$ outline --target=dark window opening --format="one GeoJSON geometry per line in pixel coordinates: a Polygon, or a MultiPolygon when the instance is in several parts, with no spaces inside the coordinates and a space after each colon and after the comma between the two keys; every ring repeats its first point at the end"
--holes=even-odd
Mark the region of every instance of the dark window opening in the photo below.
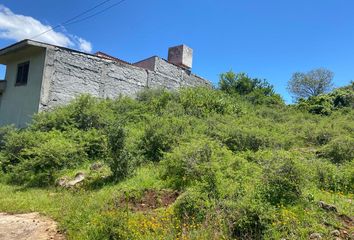
{"type": "Polygon", "coordinates": [[[27,84],[29,69],[29,62],[23,62],[25,63],[18,64],[17,71],[16,86],[25,85],[27,84]]]}

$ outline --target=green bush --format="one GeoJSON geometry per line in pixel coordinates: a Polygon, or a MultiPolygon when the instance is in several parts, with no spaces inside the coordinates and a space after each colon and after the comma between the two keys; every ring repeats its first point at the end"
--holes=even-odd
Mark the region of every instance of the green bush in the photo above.
{"type": "Polygon", "coordinates": [[[339,165],[339,170],[341,178],[340,185],[340,190],[345,193],[353,193],[354,191],[354,160],[352,160],[350,161],[345,163],[340,166],[339,165]]]}
{"type": "Polygon", "coordinates": [[[36,130],[48,131],[54,129],[60,130],[64,130],[72,128],[77,128],[81,130],[87,130],[93,128],[97,129],[102,128],[108,124],[114,119],[112,109],[108,108],[108,104],[104,101],[100,101],[96,98],[92,97],[89,95],[81,95],[74,100],[68,105],[64,107],[60,107],[55,110],[57,111],[49,112],[43,112],[36,115],[33,120],[31,127],[36,130]]]}
{"type": "Polygon", "coordinates": [[[15,128],[12,126],[7,126],[3,127],[0,127],[0,151],[3,150],[3,149],[6,144],[7,139],[6,138],[11,132],[15,131],[15,128]]]}
{"type": "Polygon", "coordinates": [[[297,105],[298,108],[309,112],[314,114],[329,115],[334,111],[340,109],[345,108],[349,108],[354,109],[354,90],[351,85],[346,87],[339,88],[330,93],[326,94],[322,94],[317,96],[313,96],[307,99],[300,99],[297,105]]]}
{"type": "Polygon", "coordinates": [[[353,192],[354,188],[354,161],[347,162],[341,165],[342,166],[337,166],[327,161],[322,160],[316,162],[315,166],[316,176],[316,181],[318,188],[324,190],[328,190],[336,192],[341,192],[348,193],[353,192]]]}
{"type": "Polygon", "coordinates": [[[81,147],[74,142],[64,137],[62,133],[56,131],[46,132],[37,132],[33,133],[26,131],[15,133],[10,135],[5,146],[4,154],[5,160],[1,164],[2,169],[8,175],[10,183],[23,184],[30,186],[46,186],[54,183],[57,171],[69,167],[76,166],[86,160],[86,155],[81,147]]]}
{"type": "Polygon", "coordinates": [[[256,131],[251,129],[247,130],[245,130],[237,128],[232,128],[228,133],[228,135],[223,139],[223,143],[231,150],[234,152],[243,151],[248,150],[257,151],[262,148],[269,146],[270,144],[268,137],[260,132],[261,131],[256,131]]]}
{"type": "Polygon", "coordinates": [[[239,73],[237,74],[231,71],[229,71],[220,75],[219,86],[220,90],[229,94],[234,95],[240,95],[253,104],[278,105],[284,105],[284,101],[279,94],[274,93],[274,88],[268,81],[256,78],[251,78],[245,73],[239,73]]]}
{"type": "Polygon", "coordinates": [[[140,92],[137,97],[137,100],[146,104],[149,110],[153,112],[158,114],[162,114],[170,102],[175,101],[177,101],[178,97],[178,95],[176,92],[172,92],[165,89],[161,89],[159,88],[157,89],[148,89],[140,92]]]}
{"type": "Polygon", "coordinates": [[[239,203],[230,202],[225,205],[225,215],[229,223],[228,225],[231,237],[237,239],[250,239],[259,240],[263,239],[266,232],[269,227],[272,220],[273,210],[269,204],[261,202],[258,200],[255,199],[251,200],[245,200],[239,203]]]}
{"type": "Polygon", "coordinates": [[[101,130],[93,129],[92,129],[85,131],[80,130],[73,128],[74,129],[69,129],[66,131],[64,133],[66,137],[74,141],[80,146],[82,147],[86,154],[89,159],[93,161],[96,160],[103,160],[107,157],[108,151],[108,142],[106,134],[101,130]]]}
{"type": "Polygon", "coordinates": [[[340,164],[354,159],[354,138],[346,136],[341,136],[335,139],[334,139],[327,144],[321,149],[320,154],[322,156],[329,159],[334,163],[340,164]]]}
{"type": "Polygon", "coordinates": [[[302,186],[304,182],[303,173],[304,175],[304,170],[299,164],[296,160],[296,156],[289,154],[285,152],[280,151],[271,154],[268,157],[267,154],[260,153],[261,159],[264,155],[265,159],[260,160],[262,161],[259,163],[263,165],[263,184],[264,185],[260,186],[262,195],[267,201],[273,205],[281,205],[292,204],[299,200],[302,194],[302,186]]]}
{"type": "Polygon", "coordinates": [[[156,162],[160,161],[165,153],[171,151],[174,145],[176,145],[188,126],[188,123],[181,118],[169,117],[164,118],[159,118],[149,119],[150,123],[147,124],[144,135],[141,140],[140,144],[140,148],[143,154],[147,160],[156,162]]]}
{"type": "Polygon", "coordinates": [[[198,117],[204,117],[212,113],[223,114],[237,114],[241,113],[241,109],[230,96],[220,91],[214,90],[207,88],[188,88],[180,90],[179,100],[184,109],[186,114],[198,117]]]}
{"type": "Polygon", "coordinates": [[[354,89],[339,89],[332,93],[333,99],[333,104],[336,109],[347,107],[354,108],[354,89]]]}
{"type": "Polygon", "coordinates": [[[190,188],[180,196],[178,198],[174,204],[174,211],[178,218],[185,222],[199,223],[203,222],[208,214],[211,210],[215,204],[213,202],[209,197],[207,193],[201,189],[194,187],[196,188],[190,188]]]}
{"type": "Polygon", "coordinates": [[[193,139],[189,142],[184,143],[174,149],[171,153],[167,154],[165,160],[161,163],[164,167],[163,178],[169,182],[171,186],[177,189],[183,189],[194,184],[200,184],[208,192],[214,196],[218,196],[218,176],[222,168],[227,162],[232,160],[232,155],[228,150],[219,146],[219,144],[208,139],[193,139]]]}
{"type": "Polygon", "coordinates": [[[120,97],[112,101],[108,101],[107,104],[107,108],[111,109],[113,113],[114,117],[113,121],[117,121],[122,124],[137,123],[141,122],[142,121],[146,121],[147,116],[151,115],[148,111],[148,107],[132,98],[126,97],[120,97]]]}
{"type": "Polygon", "coordinates": [[[129,239],[134,239],[134,235],[129,231],[129,227],[127,224],[128,219],[126,212],[120,211],[109,210],[107,211],[103,211],[96,215],[90,219],[90,223],[87,230],[87,239],[93,239],[91,240],[102,239],[112,240],[129,239]]]}
{"type": "Polygon", "coordinates": [[[130,155],[125,149],[125,139],[126,137],[124,129],[118,124],[113,124],[107,131],[109,151],[109,155],[106,160],[113,174],[114,180],[120,180],[124,178],[130,174],[131,170],[130,160],[130,155]]]}

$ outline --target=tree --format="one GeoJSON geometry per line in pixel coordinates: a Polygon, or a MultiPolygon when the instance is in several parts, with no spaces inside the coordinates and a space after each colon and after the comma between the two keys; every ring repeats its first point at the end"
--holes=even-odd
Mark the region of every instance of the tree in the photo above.
{"type": "Polygon", "coordinates": [[[292,78],[289,80],[287,90],[292,94],[293,94],[296,99],[307,98],[325,93],[331,90],[333,86],[332,82],[334,74],[329,70],[322,68],[318,68],[320,69],[315,69],[310,71],[306,73],[297,72],[293,74],[292,78]]]}
{"type": "Polygon", "coordinates": [[[250,92],[258,91],[262,92],[263,95],[268,96],[274,95],[274,91],[273,86],[266,81],[267,80],[263,80],[256,78],[250,78],[247,74],[243,73],[239,73],[237,74],[232,71],[227,71],[229,72],[223,73],[220,75],[219,86],[220,90],[221,90],[228,93],[237,93],[241,95],[246,95],[252,93],[250,92]]]}

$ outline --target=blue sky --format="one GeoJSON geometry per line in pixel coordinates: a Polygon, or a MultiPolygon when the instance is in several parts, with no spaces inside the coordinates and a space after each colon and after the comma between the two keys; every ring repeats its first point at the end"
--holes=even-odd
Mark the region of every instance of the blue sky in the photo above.
{"type": "MultiPolygon", "coordinates": [[[[130,62],[135,62],[153,55],[166,57],[168,47],[183,43],[188,45],[194,49],[193,72],[208,79],[217,84],[219,74],[231,69],[236,72],[245,72],[254,77],[264,78],[274,85],[277,91],[289,102],[291,99],[286,90],[286,84],[294,71],[308,71],[314,68],[323,67],[332,70],[335,74],[334,85],[339,86],[347,84],[354,79],[354,1],[350,0],[202,0],[144,0],[126,0],[125,2],[96,17],[80,23],[61,28],[38,40],[57,41],[63,45],[87,51],[103,51],[130,62]]],[[[33,36],[43,27],[54,26],[103,1],[104,0],[64,0],[58,1],[38,0],[34,1],[12,0],[2,0],[0,11],[6,19],[0,17],[0,47],[4,47],[20,39],[33,36]]],[[[111,0],[106,6],[117,1],[111,0]]],[[[0,76],[4,76],[1,70],[0,76]]]]}

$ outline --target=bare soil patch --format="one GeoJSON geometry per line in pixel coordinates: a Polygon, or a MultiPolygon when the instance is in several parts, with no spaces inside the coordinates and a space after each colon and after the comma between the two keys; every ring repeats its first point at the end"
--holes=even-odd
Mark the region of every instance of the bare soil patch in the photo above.
{"type": "Polygon", "coordinates": [[[133,197],[129,197],[128,199],[124,198],[125,197],[120,198],[119,205],[122,206],[128,206],[129,209],[135,211],[146,211],[168,206],[174,202],[180,194],[176,191],[163,190],[159,191],[148,189],[149,190],[145,190],[141,198],[133,197]]]}
{"type": "Polygon", "coordinates": [[[43,216],[38,213],[14,214],[0,213],[0,239],[13,240],[65,240],[64,235],[58,231],[56,222],[49,218],[43,216]]]}

